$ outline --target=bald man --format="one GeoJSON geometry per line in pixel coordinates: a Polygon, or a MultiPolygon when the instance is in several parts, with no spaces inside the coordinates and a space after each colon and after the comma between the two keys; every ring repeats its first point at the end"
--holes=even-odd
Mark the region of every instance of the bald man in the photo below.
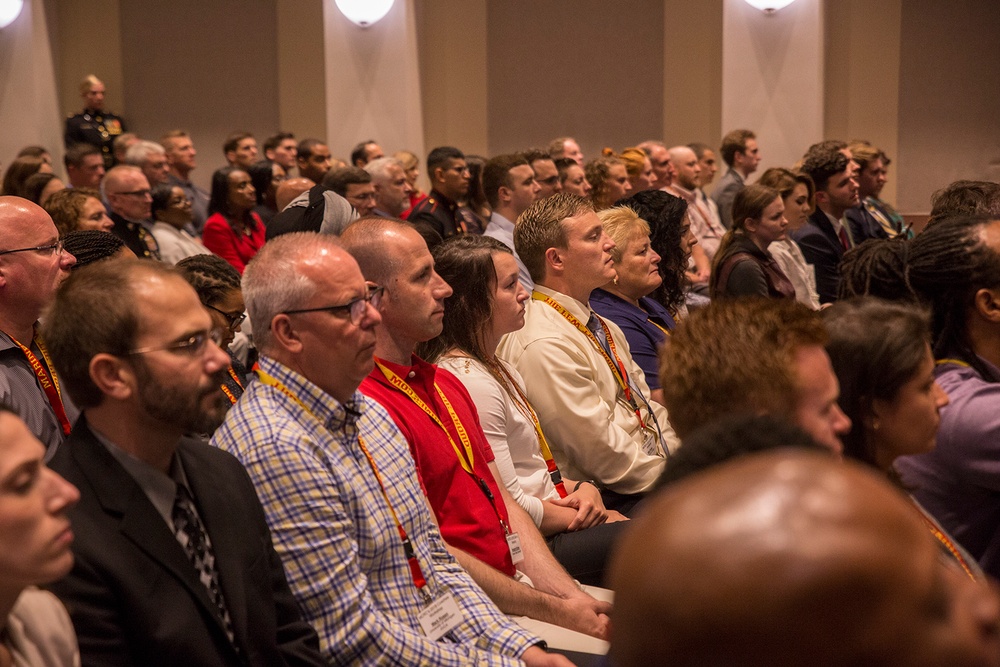
{"type": "Polygon", "coordinates": [[[50,217],[41,207],[21,197],[0,197],[0,403],[11,406],[27,424],[33,435],[46,445],[50,457],[68,433],[79,412],[68,401],[64,402],[61,389],[45,348],[37,333],[38,320],[42,312],[51,302],[58,286],[68,275],[69,269],[75,262],[74,257],[62,247],[57,230],[50,217]]]}
{"type": "Polygon", "coordinates": [[[669,155],[676,175],[671,184],[664,189],[671,194],[685,199],[688,203],[688,211],[691,231],[696,237],[709,262],[713,260],[726,230],[718,223],[713,221],[712,213],[707,203],[701,200],[698,195],[701,184],[701,164],[694,150],[687,146],[678,145],[669,149],[669,155]]]}
{"type": "Polygon", "coordinates": [[[993,666],[1000,664],[1000,600],[993,589],[973,581],[942,556],[937,542],[912,504],[875,472],[816,453],[781,450],[736,460],[690,478],[656,497],[632,526],[613,562],[612,583],[617,595],[610,661],[617,667],[669,664],[673,667],[773,667],[875,665],[882,667],[993,666]]]}

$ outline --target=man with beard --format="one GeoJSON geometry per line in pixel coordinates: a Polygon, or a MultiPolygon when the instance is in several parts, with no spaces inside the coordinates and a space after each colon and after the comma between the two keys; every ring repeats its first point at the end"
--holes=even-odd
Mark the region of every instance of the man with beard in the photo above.
{"type": "Polygon", "coordinates": [[[51,587],[70,611],[84,664],[323,665],[314,631],[302,621],[271,543],[263,512],[247,475],[236,459],[185,434],[210,431],[222,421],[226,398],[218,389],[229,361],[195,292],[176,271],[155,263],[125,260],[97,264],[71,276],[58,293],[43,331],[66,389],[83,411],[70,439],[59,450],[51,466],[80,489],[82,499],[69,516],[76,532],[73,571],[51,587]]]}

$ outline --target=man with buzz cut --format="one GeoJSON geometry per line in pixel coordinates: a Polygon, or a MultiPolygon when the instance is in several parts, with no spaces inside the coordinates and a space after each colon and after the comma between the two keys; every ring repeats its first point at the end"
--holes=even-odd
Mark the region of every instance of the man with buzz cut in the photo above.
{"type": "Polygon", "coordinates": [[[729,168],[712,193],[712,197],[717,204],[721,221],[726,229],[732,228],[732,205],[736,194],[745,187],[746,180],[757,168],[761,159],[755,135],[751,130],[739,129],[728,133],[723,139],[720,151],[722,157],[729,168]]]}
{"type": "Polygon", "coordinates": [[[712,261],[726,231],[721,225],[713,220],[712,212],[705,202],[700,198],[701,172],[700,162],[694,150],[687,146],[680,145],[669,148],[669,155],[674,167],[676,175],[671,186],[667,188],[667,192],[687,201],[691,230],[710,263],[712,261]]]}
{"type": "MultiPolygon", "coordinates": [[[[492,211],[491,217],[484,234],[502,242],[514,250],[513,234],[517,217],[540,197],[541,189],[533,170],[526,157],[514,154],[496,156],[488,161],[483,170],[483,188],[492,211]]],[[[526,290],[530,291],[534,284],[527,269],[515,252],[515,256],[519,271],[519,280],[526,290]]]]}
{"type": "Polygon", "coordinates": [[[403,222],[370,217],[348,228],[340,239],[358,263],[366,278],[386,289],[378,308],[382,323],[375,328],[375,366],[361,385],[361,391],[384,408],[406,438],[424,489],[450,551],[502,611],[607,639],[609,604],[586,594],[556,560],[529,514],[516,503],[500,479],[491,448],[479,423],[477,409],[461,381],[447,371],[422,360],[415,354],[416,346],[441,334],[445,300],[453,289],[434,271],[434,260],[419,233],[403,222]],[[515,578],[521,570],[535,586],[529,586],[515,578]]]}
{"type": "Polygon", "coordinates": [[[165,150],[169,164],[168,183],[173,186],[180,187],[192,204],[192,223],[194,231],[199,234],[203,228],[208,215],[209,192],[191,182],[191,172],[197,167],[196,160],[197,153],[190,135],[184,130],[173,130],[168,132],[159,141],[165,150]]]}
{"type": "Polygon", "coordinates": [[[407,220],[417,228],[428,242],[429,248],[442,240],[456,234],[465,233],[467,229],[461,209],[460,202],[468,193],[470,185],[470,174],[464,154],[457,148],[443,145],[432,150],[427,157],[427,173],[432,185],[432,189],[428,197],[417,204],[408,215],[407,220]]]}
{"type": "Polygon", "coordinates": [[[616,277],[610,250],[615,247],[590,203],[577,195],[561,193],[535,203],[519,216],[514,232],[514,245],[536,284],[531,300],[526,303],[525,327],[504,337],[497,354],[517,369],[525,380],[528,400],[535,409],[561,471],[571,479],[594,480],[602,489],[606,508],[626,512],[655,485],[669,454],[678,444],[663,406],[649,399],[650,391],[642,371],[631,357],[625,336],[617,325],[598,316],[589,305],[591,292],[616,277]]]}
{"type": "Polygon", "coordinates": [[[232,453],[243,463],[258,493],[292,589],[306,618],[318,630],[322,652],[329,663],[360,665],[519,665],[561,667],[568,664],[559,656],[545,654],[537,639],[505,617],[451,557],[429,512],[406,441],[384,408],[359,393],[357,387],[372,369],[382,288],[366,282],[357,264],[333,236],[298,232],[269,241],[249,264],[243,277],[243,290],[261,355],[259,381],[252,383],[215,434],[213,444],[232,453]]]}
{"type": "Polygon", "coordinates": [[[133,259],[99,262],[69,276],[57,294],[42,331],[65,388],[82,412],[67,442],[59,448],[50,466],[80,489],[80,502],[68,512],[75,533],[73,569],[50,587],[70,612],[84,665],[204,666],[325,665],[314,630],[302,619],[274,548],[256,492],[240,463],[229,454],[187,435],[210,432],[221,422],[229,401],[218,389],[231,360],[218,345],[218,333],[195,291],[176,270],[159,263],[133,259]]]}

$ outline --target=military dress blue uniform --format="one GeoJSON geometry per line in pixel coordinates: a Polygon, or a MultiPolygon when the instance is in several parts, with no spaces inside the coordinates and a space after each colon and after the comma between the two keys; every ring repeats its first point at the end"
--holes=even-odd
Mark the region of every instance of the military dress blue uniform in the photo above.
{"type": "Polygon", "coordinates": [[[114,114],[100,109],[91,109],[87,108],[81,113],[67,117],[64,140],[67,148],[77,144],[84,143],[89,144],[101,149],[106,169],[110,169],[114,164],[113,145],[114,140],[124,132],[125,128],[123,120],[114,114]]]}

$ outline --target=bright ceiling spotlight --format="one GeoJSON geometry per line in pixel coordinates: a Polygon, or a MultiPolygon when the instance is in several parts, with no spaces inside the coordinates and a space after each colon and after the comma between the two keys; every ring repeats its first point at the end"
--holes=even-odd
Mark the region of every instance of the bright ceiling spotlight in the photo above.
{"type": "Polygon", "coordinates": [[[354,23],[363,28],[368,28],[386,16],[395,0],[335,0],[337,6],[344,16],[354,23]]]}
{"type": "Polygon", "coordinates": [[[3,29],[15,21],[20,14],[23,8],[24,0],[0,0],[0,29],[3,29]]]}
{"type": "Polygon", "coordinates": [[[747,3],[755,8],[760,10],[769,15],[773,14],[777,11],[791,4],[795,0],[745,0],[747,3]]]}

